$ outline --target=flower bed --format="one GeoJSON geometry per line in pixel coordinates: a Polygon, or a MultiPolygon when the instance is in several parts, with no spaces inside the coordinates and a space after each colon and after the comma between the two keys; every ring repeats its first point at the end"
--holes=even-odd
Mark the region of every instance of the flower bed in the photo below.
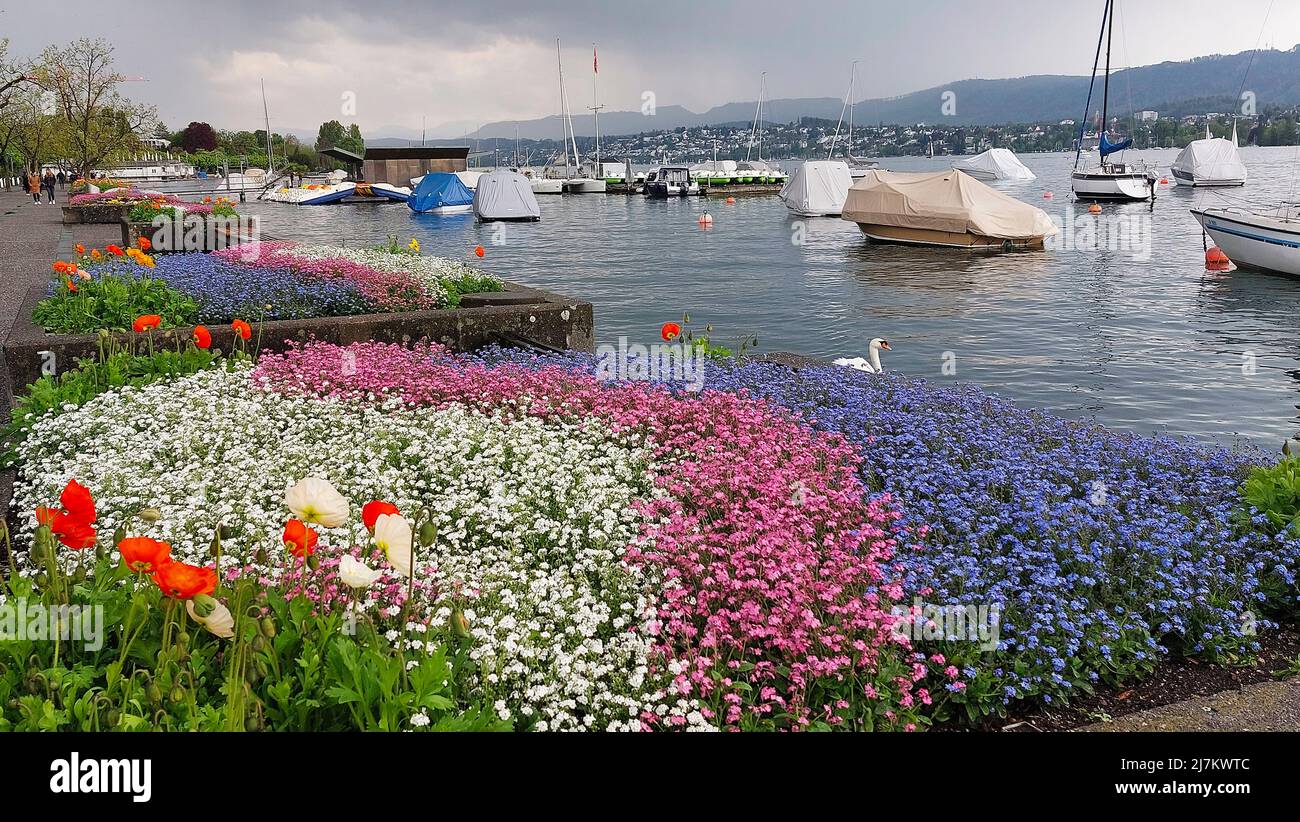
{"type": "Polygon", "coordinates": [[[275,242],[234,247],[213,253],[184,253],[154,257],[112,247],[106,251],[93,250],[82,255],[75,265],[80,279],[66,277],[51,284],[51,295],[39,304],[33,318],[46,330],[62,333],[90,333],[100,328],[123,329],[138,314],[161,313],[152,300],[147,304],[131,298],[142,280],[165,287],[173,303],[184,301],[193,308],[182,313],[166,313],[166,327],[197,322],[226,324],[236,318],[279,320],[427,310],[459,306],[461,294],[500,291],[502,282],[461,262],[409,253],[275,242]],[[105,323],[102,291],[112,293],[115,321],[105,323]]]}
{"type": "MultiPolygon", "coordinates": [[[[785,407],[819,429],[843,435],[863,455],[858,475],[867,488],[897,499],[904,535],[894,568],[904,575],[906,598],[936,605],[997,606],[1001,621],[996,653],[985,653],[974,643],[924,639],[919,646],[943,655],[963,668],[966,687],[948,696],[971,721],[1021,700],[1048,702],[1142,676],[1169,652],[1228,664],[1249,659],[1256,647],[1255,632],[1295,616],[1300,543],[1295,533],[1276,536],[1246,516],[1241,484],[1251,469],[1272,460],[1256,451],[1229,451],[1165,437],[1145,438],[1019,408],[975,387],[939,388],[894,373],[874,377],[831,365],[792,370],[769,362],[711,367],[705,387],[761,398],[785,407]]],[[[593,368],[589,357],[569,356],[541,359],[510,353],[491,357],[537,367],[593,368]]]]}
{"type": "Polygon", "coordinates": [[[63,222],[68,223],[97,224],[119,223],[128,218],[132,208],[141,203],[155,202],[162,204],[181,205],[182,201],[172,195],[144,191],[133,188],[118,188],[96,193],[73,194],[69,200],[69,205],[63,207],[63,222]]]}
{"type": "Polygon", "coordinates": [[[96,492],[101,535],[137,524],[134,512],[149,510],[147,536],[167,541],[177,561],[208,563],[214,530],[225,533],[221,580],[257,578],[289,594],[304,591],[322,614],[357,608],[404,649],[462,648],[455,686],[467,704],[484,704],[520,729],[916,727],[936,685],[960,686],[957,671],[940,672],[944,660],[919,658],[891,630],[890,604],[902,591],[889,571],[896,511],[891,497],[868,500],[858,479],[861,457],[838,436],[818,433],[775,406],[726,393],[687,397],[644,384],[601,385],[592,376],[564,369],[466,363],[437,348],[365,343],[343,348],[317,343],[244,365],[98,396],[78,408],[36,421],[21,446],[16,501],[26,510],[54,497],[71,476],[96,492]],[[321,525],[318,532],[292,531],[295,545],[310,543],[322,560],[310,570],[287,560],[279,545],[286,491],[304,476],[322,476],[333,485],[293,510],[321,525]],[[346,513],[381,499],[430,528],[413,560],[392,551],[391,521],[369,523],[374,539],[346,513]],[[391,621],[406,608],[391,575],[413,564],[423,587],[412,615],[419,641],[391,621]],[[358,562],[376,562],[387,572],[364,597],[348,597],[337,581],[358,562]],[[387,547],[387,564],[370,551],[387,547]]]}

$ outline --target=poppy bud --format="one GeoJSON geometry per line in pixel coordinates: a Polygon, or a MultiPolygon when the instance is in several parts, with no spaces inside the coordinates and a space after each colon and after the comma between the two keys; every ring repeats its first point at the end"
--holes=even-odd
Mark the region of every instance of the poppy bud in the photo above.
{"type": "Polygon", "coordinates": [[[265,548],[260,548],[255,552],[254,559],[260,564],[264,564],[268,562],[268,557],[265,548]]]}
{"type": "Polygon", "coordinates": [[[95,552],[97,559],[105,559],[108,554],[108,548],[102,543],[97,541],[95,548],[95,552]]]}
{"type": "Polygon", "coordinates": [[[255,666],[249,666],[245,671],[245,682],[250,685],[253,685],[257,683],[260,677],[260,673],[255,666]]]}
{"type": "Polygon", "coordinates": [[[261,652],[266,647],[266,642],[264,638],[261,634],[257,634],[253,638],[251,645],[254,652],[261,652]]]}
{"type": "Polygon", "coordinates": [[[458,637],[463,638],[470,638],[470,625],[467,619],[461,610],[457,609],[452,612],[450,619],[450,625],[454,634],[458,637]]]}
{"type": "Polygon", "coordinates": [[[276,625],[274,621],[271,617],[267,616],[261,620],[260,627],[262,635],[269,639],[274,638],[277,632],[276,625]]]}
{"type": "Polygon", "coordinates": [[[213,598],[205,594],[199,594],[193,600],[195,613],[200,617],[206,618],[214,611],[217,603],[213,598]]]}
{"type": "Polygon", "coordinates": [[[114,530],[113,537],[113,545],[116,546],[126,539],[127,533],[124,525],[118,527],[114,530]]]}
{"type": "Polygon", "coordinates": [[[42,571],[35,576],[35,581],[38,588],[45,588],[49,582],[49,578],[46,572],[42,571]]]}
{"type": "Polygon", "coordinates": [[[155,706],[161,703],[162,699],[162,694],[160,689],[156,683],[151,682],[146,689],[146,695],[150,703],[155,706]]]}
{"type": "Polygon", "coordinates": [[[183,650],[188,647],[191,638],[188,632],[182,631],[177,634],[176,643],[179,648],[183,650]]]}
{"type": "Polygon", "coordinates": [[[185,698],[185,692],[181,685],[177,684],[171,690],[169,694],[169,701],[173,704],[179,704],[183,702],[185,698]]]}
{"type": "Polygon", "coordinates": [[[73,575],[73,580],[77,583],[84,582],[87,578],[87,572],[84,566],[78,566],[73,575]]]}
{"type": "Polygon", "coordinates": [[[107,714],[106,720],[109,727],[116,727],[120,720],[120,711],[116,708],[111,708],[107,714]]]}
{"type": "Polygon", "coordinates": [[[421,546],[427,548],[433,545],[437,537],[437,530],[431,521],[425,521],[419,529],[419,539],[421,546]]]}
{"type": "Polygon", "coordinates": [[[210,543],[209,550],[210,555],[215,558],[221,554],[221,540],[219,536],[215,535],[214,536],[210,543]]]}
{"type": "Polygon", "coordinates": [[[315,554],[313,554],[307,558],[307,564],[310,569],[314,571],[319,569],[320,563],[319,557],[315,554]]]}
{"type": "Polygon", "coordinates": [[[234,535],[234,531],[233,527],[224,524],[219,527],[217,532],[221,539],[226,540],[232,539],[234,535]]]}
{"type": "Polygon", "coordinates": [[[247,717],[245,724],[246,730],[250,732],[257,732],[262,730],[263,726],[261,718],[255,714],[254,714],[247,717]]]}
{"type": "Polygon", "coordinates": [[[44,562],[45,555],[44,546],[41,542],[36,542],[29,550],[28,554],[30,561],[38,565],[44,562]]]}
{"type": "Polygon", "coordinates": [[[162,516],[159,510],[151,507],[140,510],[136,515],[143,521],[153,523],[159,521],[162,516]]]}

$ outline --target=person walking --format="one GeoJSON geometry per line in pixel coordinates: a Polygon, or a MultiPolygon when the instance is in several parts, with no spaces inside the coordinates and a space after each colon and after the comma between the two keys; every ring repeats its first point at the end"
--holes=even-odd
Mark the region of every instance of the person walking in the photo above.
{"type": "Polygon", "coordinates": [[[19,175],[21,179],[21,183],[23,190],[25,194],[30,194],[29,176],[25,171],[19,175]]]}
{"type": "Polygon", "coordinates": [[[42,180],[42,187],[46,192],[48,196],[48,204],[55,204],[55,194],[56,176],[52,170],[47,169],[42,180]]]}
{"type": "Polygon", "coordinates": [[[57,173],[57,181],[59,184],[61,189],[66,189],[67,177],[62,169],[57,173]]]}
{"type": "Polygon", "coordinates": [[[27,181],[27,187],[33,198],[34,204],[40,204],[41,180],[35,169],[28,174],[27,181]]]}

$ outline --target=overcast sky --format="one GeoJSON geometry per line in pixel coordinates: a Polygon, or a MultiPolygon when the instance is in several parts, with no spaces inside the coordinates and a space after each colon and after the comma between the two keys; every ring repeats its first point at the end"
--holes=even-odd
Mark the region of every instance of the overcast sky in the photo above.
{"type": "MultiPolygon", "coordinates": [[[[101,0],[0,0],[0,32],[16,55],[33,55],[48,43],[100,35],[114,43],[121,73],[147,78],[124,87],[130,96],[156,105],[163,121],[173,129],[201,119],[219,128],[260,128],[263,118],[258,78],[265,78],[273,130],[312,132],[327,118],[357,123],[370,138],[419,131],[426,116],[430,136],[456,136],[484,122],[542,117],[558,110],[555,37],[561,38],[566,82],[575,116],[592,103],[592,43],[600,49],[600,100],[608,109],[639,110],[644,91],[652,91],[659,106],[679,104],[697,112],[725,102],[755,100],[760,70],[767,72],[768,97],[844,96],[850,60],[861,59],[856,98],[896,95],[961,79],[1089,73],[1103,0],[922,0],[823,0],[813,3],[718,0],[496,0],[487,3],[398,0],[224,0],[220,2],[105,2],[101,0]],[[355,117],[343,115],[344,94],[355,94],[355,117]]],[[[1300,1],[1283,0],[1121,0],[1115,30],[1113,65],[1138,65],[1268,46],[1287,50],[1300,42],[1300,1]]]]}

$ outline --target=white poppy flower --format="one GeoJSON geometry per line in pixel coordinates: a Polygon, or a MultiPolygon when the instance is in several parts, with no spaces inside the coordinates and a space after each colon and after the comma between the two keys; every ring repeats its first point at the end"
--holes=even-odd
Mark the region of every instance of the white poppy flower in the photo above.
{"type": "Polygon", "coordinates": [[[346,585],[352,588],[366,588],[373,584],[382,574],[381,570],[373,570],[350,554],[344,554],[339,561],[338,572],[340,580],[346,585]]]}
{"type": "Polygon", "coordinates": [[[212,600],[214,604],[211,612],[205,617],[198,614],[195,607],[194,599],[186,600],[186,609],[190,616],[209,632],[221,638],[232,638],[234,634],[234,621],[233,616],[227,607],[218,600],[212,600]]]}
{"type": "Polygon", "coordinates": [[[383,514],[376,520],[374,539],[377,547],[385,553],[390,564],[403,576],[408,577],[412,576],[413,554],[413,534],[410,524],[400,514],[383,514]]]}
{"type": "Polygon", "coordinates": [[[287,491],[285,501],[287,507],[300,519],[307,523],[312,523],[327,527],[339,527],[347,522],[349,507],[347,500],[326,480],[315,477],[309,477],[301,480],[287,491]]]}

